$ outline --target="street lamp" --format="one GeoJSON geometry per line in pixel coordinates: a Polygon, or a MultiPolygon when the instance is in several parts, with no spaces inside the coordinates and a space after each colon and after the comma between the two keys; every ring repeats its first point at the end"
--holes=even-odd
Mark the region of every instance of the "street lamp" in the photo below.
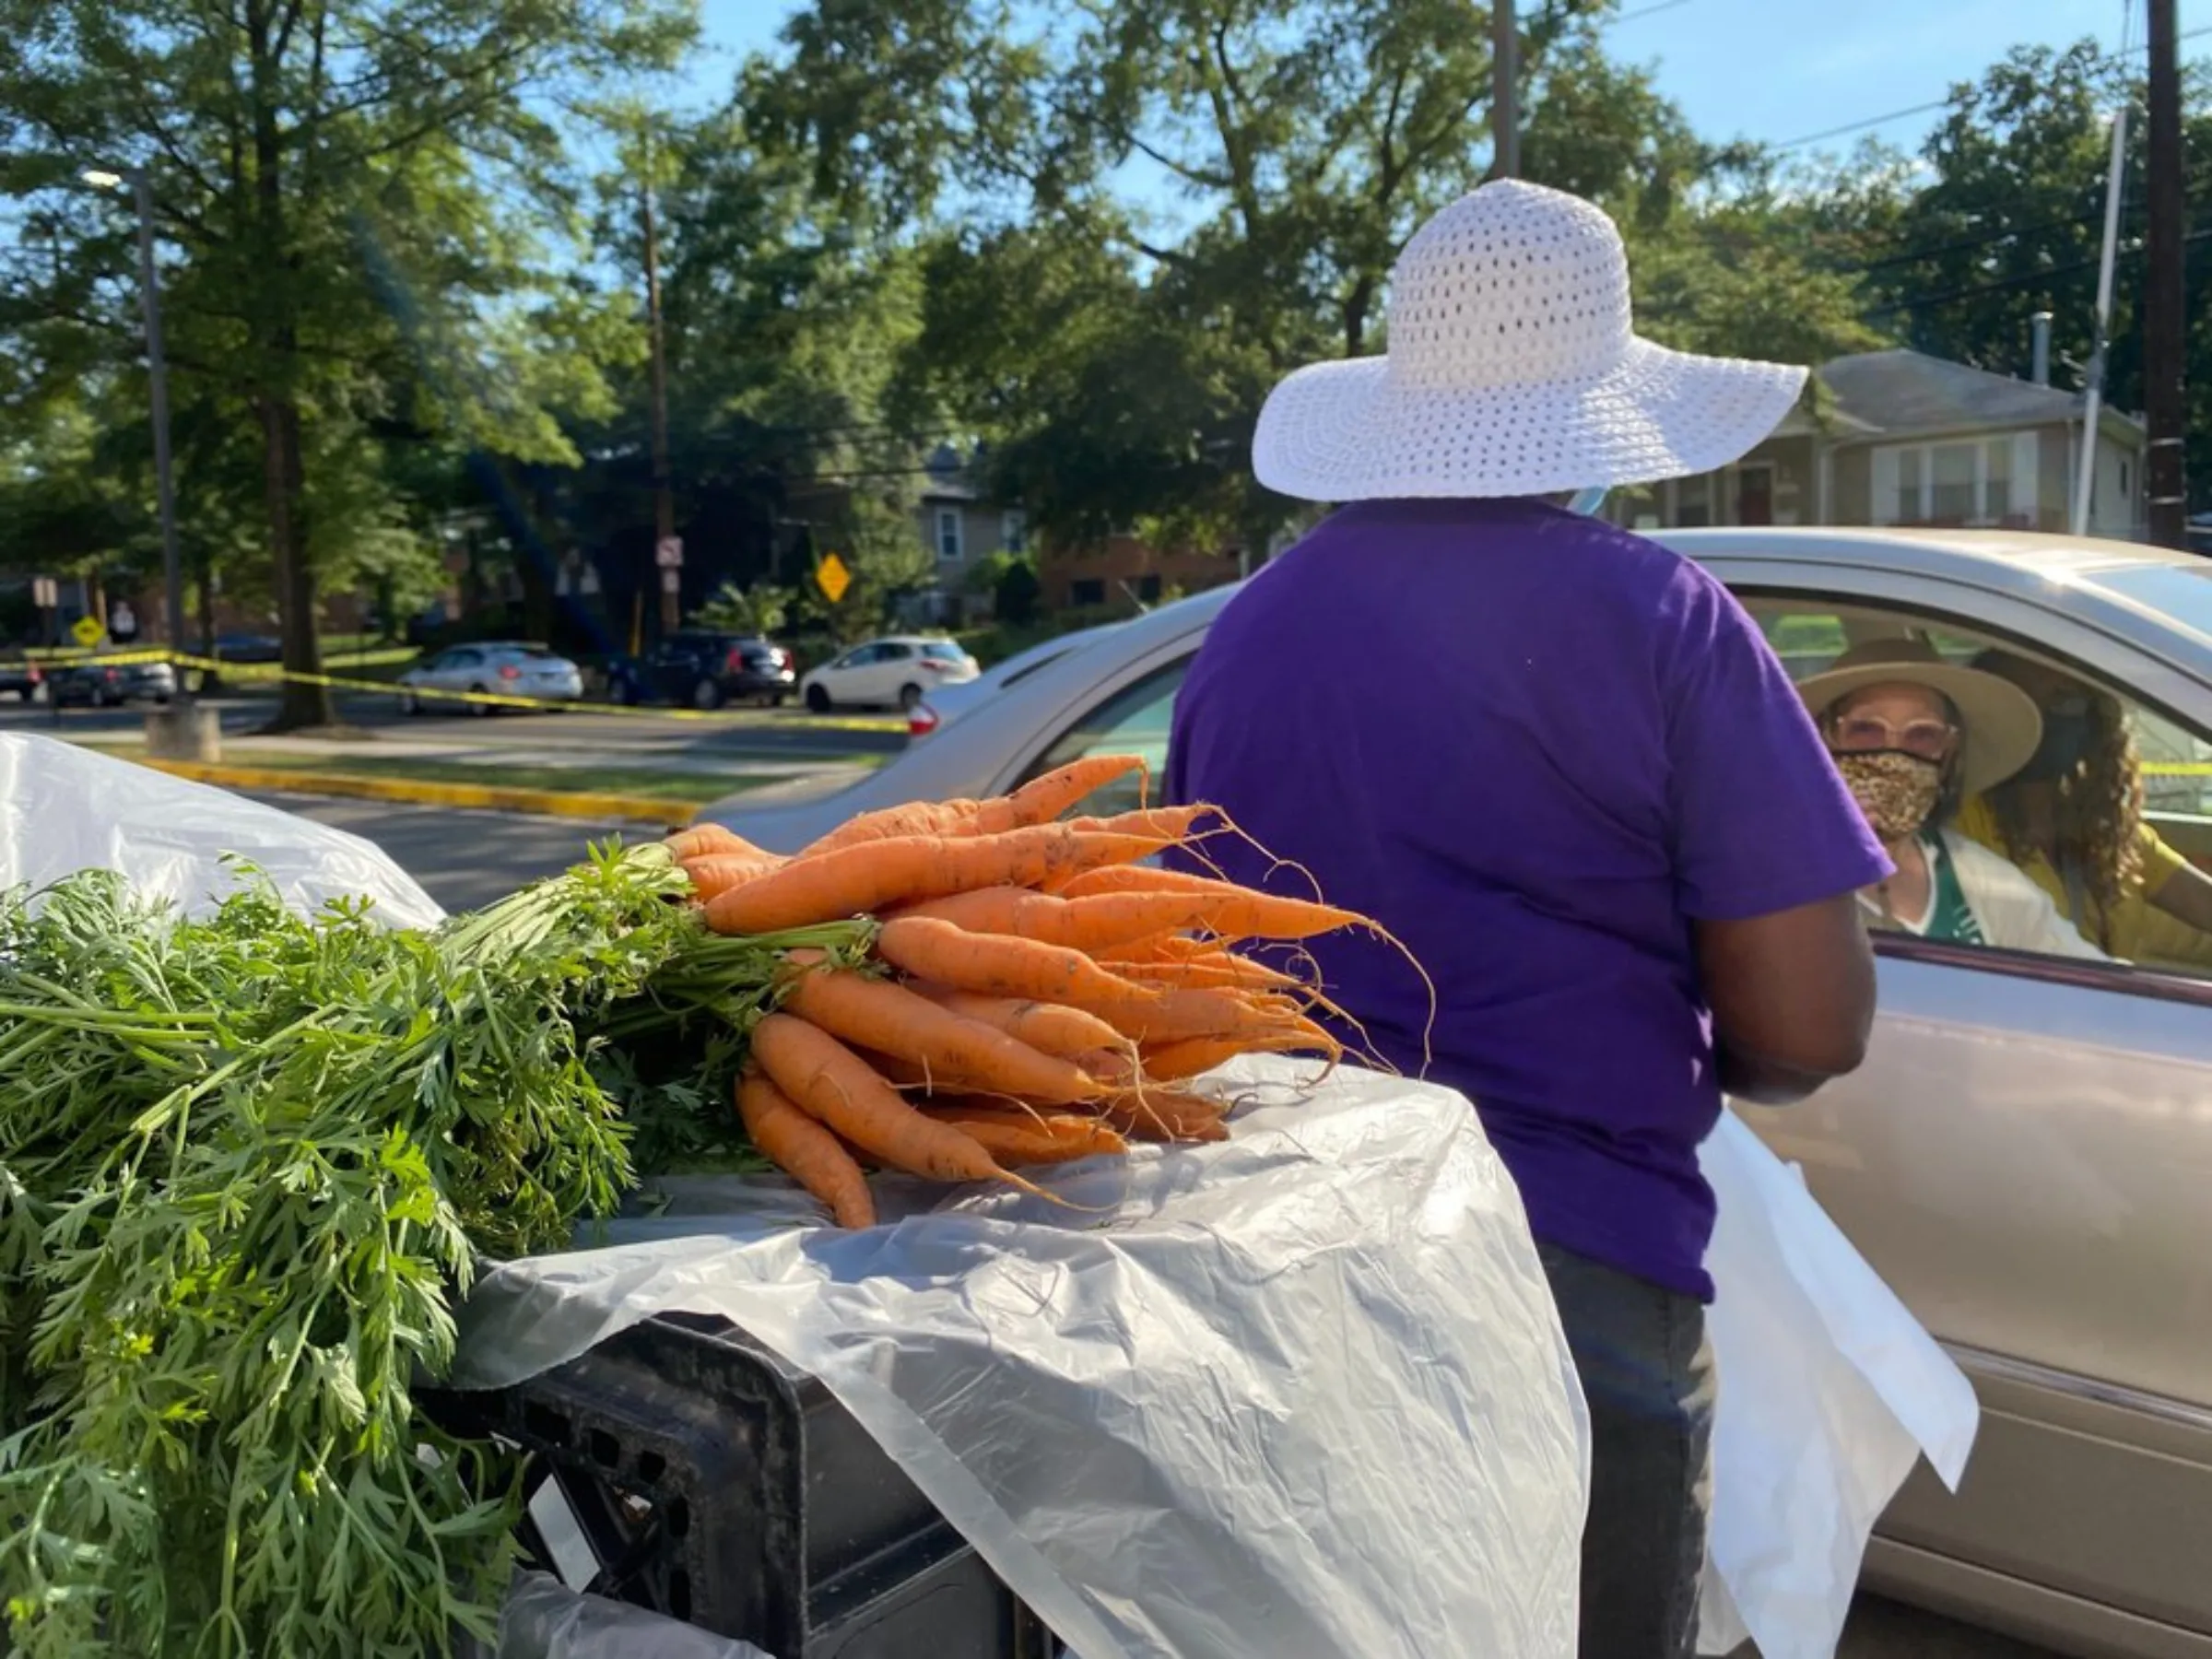
{"type": "MultiPolygon", "coordinates": [[[[158,276],[154,251],[153,204],[149,178],[145,169],[134,167],[118,170],[86,168],[78,174],[84,184],[104,191],[130,189],[137,222],[141,293],[149,374],[149,389],[159,519],[163,550],[167,619],[172,656],[182,653],[184,642],[183,587],[176,521],[158,276]]],[[[177,674],[177,698],[188,707],[191,700],[185,675],[177,674]]]]}

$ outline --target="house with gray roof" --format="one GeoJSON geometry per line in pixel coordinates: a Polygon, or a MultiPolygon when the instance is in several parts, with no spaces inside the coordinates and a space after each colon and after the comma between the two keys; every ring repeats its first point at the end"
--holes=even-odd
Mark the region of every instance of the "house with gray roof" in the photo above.
{"type": "MultiPolygon", "coordinates": [[[[1615,494],[1607,516],[1638,527],[1787,524],[1983,526],[2064,532],[2070,524],[2085,410],[2080,394],[1908,350],[1894,349],[1840,358],[1815,371],[1827,394],[1813,410],[1802,406],[1744,460],[1715,472],[1615,494]]],[[[2100,417],[2089,525],[2091,535],[2132,541],[2144,535],[2145,428],[2136,417],[2107,408],[2100,417]]]]}

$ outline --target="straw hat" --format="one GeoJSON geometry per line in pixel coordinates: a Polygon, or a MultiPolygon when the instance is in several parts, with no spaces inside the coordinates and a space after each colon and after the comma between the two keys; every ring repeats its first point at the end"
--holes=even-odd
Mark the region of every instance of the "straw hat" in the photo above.
{"type": "Polygon", "coordinates": [[[1797,689],[1817,722],[1846,696],[1869,687],[1904,683],[1930,688],[1947,698],[1958,711],[1963,734],[1959,760],[1960,793],[1971,796],[2006,781],[2025,767],[2041,742],[2042,720],[2036,703],[2028,694],[1995,674],[1944,661],[1931,645],[1918,640],[1885,638],[1848,650],[1831,667],[1799,683],[1797,689]]]}
{"type": "Polygon", "coordinates": [[[1627,258],[1616,226],[1596,206],[1555,191],[1509,179],[1485,185],[1439,213],[1408,241],[1392,275],[1387,356],[1310,365],[1280,382],[1264,406],[1253,441],[1255,477],[1271,490],[1322,503],[1383,498],[1526,496],[1701,474],[1735,460],[1770,434],[1794,404],[1806,376],[1803,368],[1690,356],[1660,347],[1632,335],[1627,258]]]}

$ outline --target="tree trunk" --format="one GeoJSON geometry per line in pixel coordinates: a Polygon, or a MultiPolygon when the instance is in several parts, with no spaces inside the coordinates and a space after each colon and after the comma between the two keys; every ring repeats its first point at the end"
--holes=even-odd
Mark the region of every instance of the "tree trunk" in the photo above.
{"type": "Polygon", "coordinates": [[[265,481],[271,552],[282,640],[282,662],[286,674],[277,713],[270,728],[278,732],[335,724],[329,688],[317,682],[322,673],[315,611],[316,589],[300,512],[303,477],[299,410],[288,399],[268,395],[262,400],[260,411],[265,437],[265,481]]]}
{"type": "Polygon", "coordinates": [[[205,657],[213,658],[217,635],[216,602],[213,561],[201,562],[196,573],[200,653],[205,657]]]}

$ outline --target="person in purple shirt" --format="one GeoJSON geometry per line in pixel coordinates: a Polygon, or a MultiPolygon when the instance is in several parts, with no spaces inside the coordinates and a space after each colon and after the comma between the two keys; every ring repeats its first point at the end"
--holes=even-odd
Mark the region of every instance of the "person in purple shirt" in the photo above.
{"type": "Polygon", "coordinates": [[[1565,491],[1703,473],[1740,456],[1771,429],[1799,393],[1802,370],[1679,356],[1633,336],[1623,246],[1603,212],[1569,195],[1506,181],[1464,197],[1411,239],[1393,276],[1388,357],[1306,368],[1276,389],[1254,436],[1255,474],[1271,489],[1342,508],[1250,582],[1214,624],[1177,698],[1165,788],[1171,800],[1216,802],[1288,868],[1219,837],[1206,850],[1237,880],[1328,900],[1379,919],[1412,955],[1353,936],[1312,943],[1324,980],[1378,1060],[1465,1091],[1520,1188],[1593,1417],[1593,1493],[1583,1558],[1583,1653],[1590,1659],[1670,1659],[1693,1653],[1704,1541],[1712,1378],[1702,1323],[1714,1205],[1697,1158],[1726,1092],[1768,1104],[1793,1101],[1860,1064],[1873,1015],[1873,965],[1853,895],[1889,870],[1783,668],[1748,617],[1714,578],[1656,544],[1553,504],[1565,491]]]}

